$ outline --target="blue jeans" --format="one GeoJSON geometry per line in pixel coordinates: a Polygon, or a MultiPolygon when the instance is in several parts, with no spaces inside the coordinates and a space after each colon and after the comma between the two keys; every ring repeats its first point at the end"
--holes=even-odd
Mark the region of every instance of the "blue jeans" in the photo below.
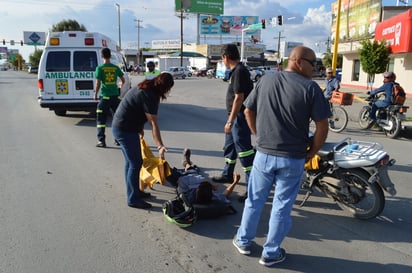
{"type": "Polygon", "coordinates": [[[114,127],[113,126],[112,131],[113,135],[120,144],[124,157],[125,161],[125,165],[124,169],[126,186],[127,200],[128,205],[139,204],[142,200],[140,194],[139,186],[140,180],[139,176],[141,168],[143,161],[141,153],[140,138],[139,134],[137,133],[126,132],[114,127]]]}
{"type": "Polygon", "coordinates": [[[224,150],[225,166],[221,175],[229,179],[232,179],[235,167],[236,161],[238,157],[245,173],[245,179],[246,183],[247,183],[250,172],[252,168],[254,156],[254,151],[253,147],[251,143],[251,132],[248,126],[244,115],[242,111],[237,114],[235,121],[234,120],[230,134],[225,134],[225,142],[223,150],[224,150]]]}
{"type": "Polygon", "coordinates": [[[273,187],[275,185],[275,189],[269,223],[269,228],[267,238],[263,248],[262,256],[268,258],[276,258],[280,253],[280,246],[290,229],[292,224],[292,220],[290,214],[298,192],[304,169],[304,165],[305,159],[299,159],[275,156],[257,152],[253,163],[253,167],[249,177],[248,190],[248,198],[246,199],[242,217],[241,224],[237,232],[237,243],[241,246],[249,246],[256,235],[257,228],[262,210],[273,187]]]}
{"type": "Polygon", "coordinates": [[[376,113],[379,107],[380,108],[385,108],[391,104],[382,100],[379,100],[374,103],[373,102],[370,112],[370,116],[369,114],[370,119],[376,121],[376,113]]]}

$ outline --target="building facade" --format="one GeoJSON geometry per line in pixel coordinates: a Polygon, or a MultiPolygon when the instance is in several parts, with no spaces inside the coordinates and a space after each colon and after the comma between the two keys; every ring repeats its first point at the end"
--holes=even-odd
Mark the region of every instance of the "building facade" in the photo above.
{"type": "MultiPolygon", "coordinates": [[[[396,11],[389,7],[384,7],[382,13],[383,20],[379,23],[376,26],[374,39],[378,41],[385,40],[387,44],[391,49],[390,61],[387,70],[395,72],[397,76],[397,80],[405,89],[408,95],[412,95],[412,88],[407,88],[412,85],[412,45],[411,41],[412,35],[412,8],[402,12],[396,11]]],[[[338,44],[338,53],[343,56],[342,73],[341,86],[347,86],[360,87],[366,90],[368,86],[367,75],[361,68],[359,50],[361,46],[359,41],[351,41],[338,44]]],[[[383,79],[382,73],[375,76],[373,87],[376,88],[382,85],[383,79]]]]}

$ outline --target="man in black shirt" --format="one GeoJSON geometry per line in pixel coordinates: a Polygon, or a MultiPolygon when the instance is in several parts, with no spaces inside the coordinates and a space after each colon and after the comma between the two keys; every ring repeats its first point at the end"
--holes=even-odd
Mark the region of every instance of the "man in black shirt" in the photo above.
{"type": "MultiPolygon", "coordinates": [[[[248,126],[243,112],[244,108],[243,103],[253,88],[253,83],[250,78],[250,74],[247,68],[241,63],[238,49],[235,44],[228,44],[223,46],[222,51],[222,58],[224,63],[231,71],[229,80],[229,84],[226,95],[226,106],[228,113],[228,118],[224,128],[225,136],[224,154],[225,162],[225,166],[221,176],[213,177],[214,182],[231,183],[233,175],[237,158],[239,158],[245,173],[245,179],[247,184],[250,171],[252,169],[254,154],[254,150],[251,144],[251,132],[248,126]]],[[[247,193],[239,198],[240,203],[245,201],[247,193]]]]}

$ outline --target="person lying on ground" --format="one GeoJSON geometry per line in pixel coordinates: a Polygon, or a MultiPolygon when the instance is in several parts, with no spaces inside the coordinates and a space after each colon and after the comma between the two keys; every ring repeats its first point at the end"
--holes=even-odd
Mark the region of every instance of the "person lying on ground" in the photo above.
{"type": "Polygon", "coordinates": [[[205,204],[210,202],[213,200],[219,200],[230,205],[231,202],[228,198],[232,193],[240,179],[240,175],[236,173],[233,174],[233,181],[222,193],[217,191],[218,187],[217,185],[208,181],[204,176],[200,175],[199,168],[193,164],[190,158],[191,153],[190,149],[186,148],[183,153],[184,158],[183,163],[184,170],[179,170],[173,167],[172,174],[173,179],[169,177],[168,181],[175,186],[178,194],[184,194],[188,201],[192,204],[205,204]]]}

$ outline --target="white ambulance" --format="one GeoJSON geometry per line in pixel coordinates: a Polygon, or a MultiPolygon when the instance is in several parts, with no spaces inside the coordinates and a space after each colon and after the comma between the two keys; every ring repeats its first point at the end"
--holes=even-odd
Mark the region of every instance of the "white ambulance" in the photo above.
{"type": "Polygon", "coordinates": [[[67,111],[87,111],[92,112],[96,110],[97,102],[93,98],[93,92],[95,84],[94,78],[96,66],[100,65],[104,62],[101,57],[101,49],[107,47],[111,49],[111,63],[118,65],[124,73],[125,81],[121,93],[126,92],[130,87],[130,80],[128,76],[126,63],[123,56],[119,51],[115,41],[100,33],[96,33],[77,31],[66,31],[62,32],[50,32],[47,37],[44,51],[41,57],[38,70],[38,81],[39,95],[38,99],[40,106],[54,111],[57,116],[65,116],[67,111]]]}

